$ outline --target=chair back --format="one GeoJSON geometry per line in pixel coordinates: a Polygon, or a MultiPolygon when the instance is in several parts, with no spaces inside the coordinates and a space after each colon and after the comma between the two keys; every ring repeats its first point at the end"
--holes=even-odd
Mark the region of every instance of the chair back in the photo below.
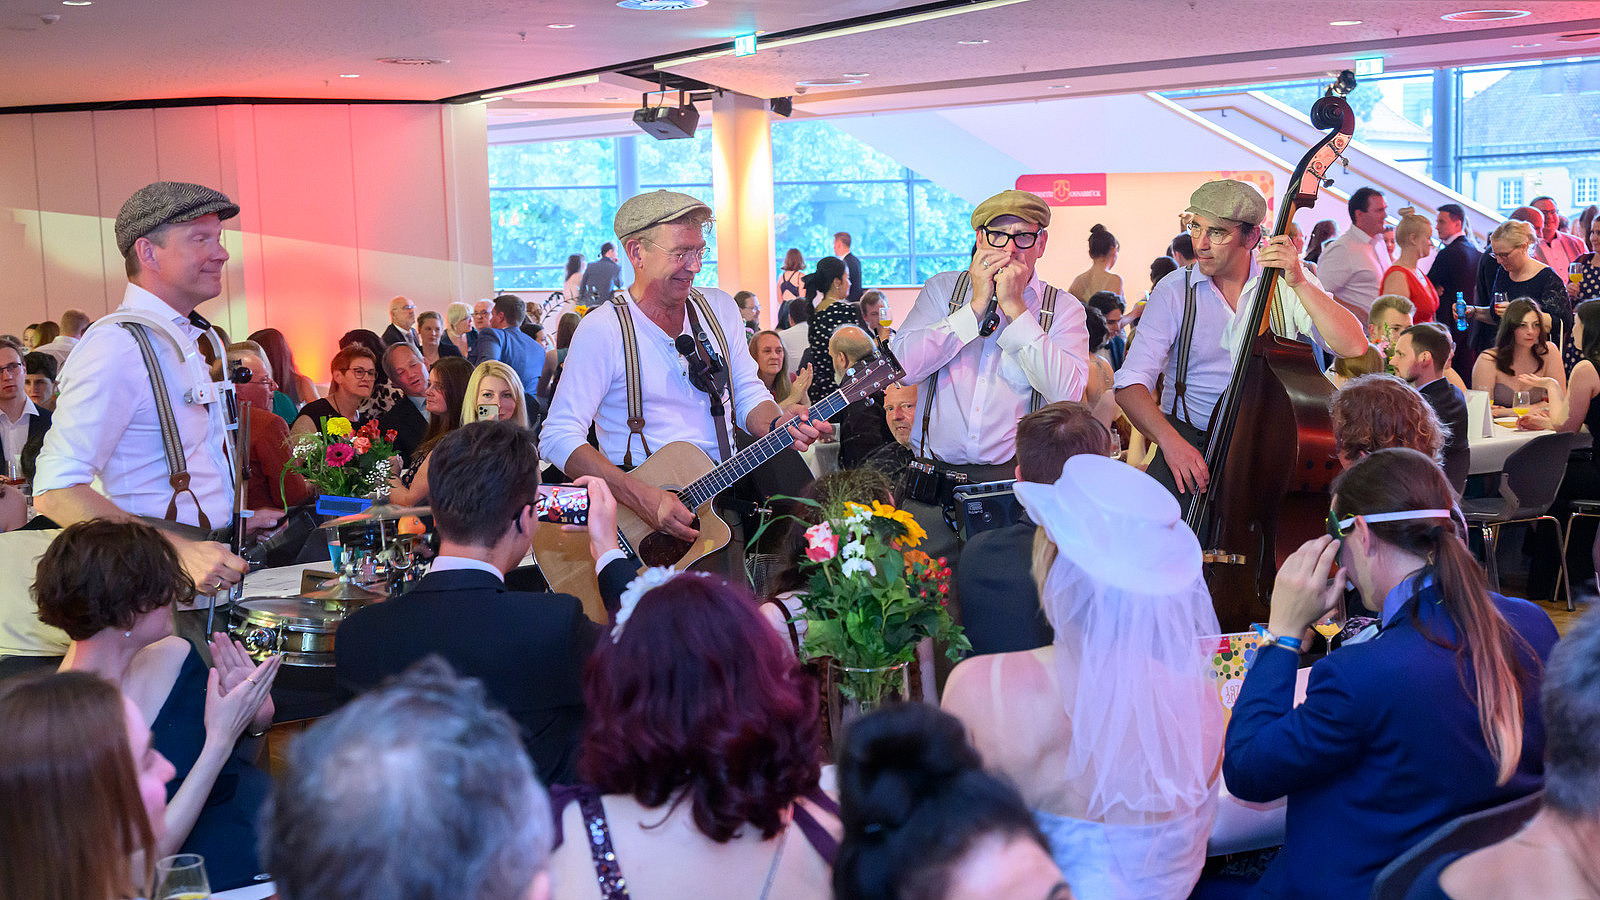
{"type": "Polygon", "coordinates": [[[1420,874],[1441,857],[1476,850],[1506,839],[1513,835],[1539,810],[1543,792],[1535,792],[1504,804],[1460,817],[1442,826],[1386,866],[1375,879],[1371,900],[1404,900],[1420,874]]]}
{"type": "Polygon", "coordinates": [[[1574,435],[1566,432],[1551,432],[1534,438],[1507,456],[1503,469],[1501,493],[1508,503],[1500,519],[1506,521],[1534,518],[1546,514],[1556,495],[1565,473],[1569,454],[1574,435]]]}

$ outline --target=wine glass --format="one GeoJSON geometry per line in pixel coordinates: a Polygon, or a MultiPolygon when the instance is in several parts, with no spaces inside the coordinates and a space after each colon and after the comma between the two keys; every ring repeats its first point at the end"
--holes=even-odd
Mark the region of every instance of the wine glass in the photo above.
{"type": "Polygon", "coordinates": [[[212,897],[202,855],[189,853],[165,857],[155,865],[155,887],[151,894],[151,900],[202,900],[212,897]]]}
{"type": "Polygon", "coordinates": [[[1519,390],[1514,392],[1513,398],[1512,411],[1520,418],[1529,414],[1531,406],[1531,392],[1526,390],[1519,390]]]}

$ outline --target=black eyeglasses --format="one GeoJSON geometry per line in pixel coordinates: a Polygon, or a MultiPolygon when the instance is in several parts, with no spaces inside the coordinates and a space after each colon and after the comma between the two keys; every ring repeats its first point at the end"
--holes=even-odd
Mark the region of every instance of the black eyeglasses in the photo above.
{"type": "Polygon", "coordinates": [[[21,362],[17,362],[0,367],[0,375],[14,376],[21,372],[23,365],[21,362]]]}
{"type": "Polygon", "coordinates": [[[994,248],[1004,248],[1009,241],[1019,249],[1028,249],[1035,245],[1040,234],[1039,231],[1014,233],[983,228],[987,243],[994,248]]]}

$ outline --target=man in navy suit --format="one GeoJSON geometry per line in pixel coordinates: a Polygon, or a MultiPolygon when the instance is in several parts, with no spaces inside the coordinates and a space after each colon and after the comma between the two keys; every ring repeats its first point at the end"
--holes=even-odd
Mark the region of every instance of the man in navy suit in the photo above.
{"type": "Polygon", "coordinates": [[[1398,374],[1419,391],[1449,431],[1442,453],[1444,470],[1453,490],[1459,495],[1463,492],[1470,467],[1470,457],[1468,441],[1468,414],[1463,393],[1442,376],[1450,357],[1450,339],[1439,330],[1444,326],[1429,322],[1410,326],[1396,339],[1394,353],[1391,362],[1398,374]]]}
{"type": "Polygon", "coordinates": [[[520,329],[526,315],[526,307],[523,301],[513,295],[501,295],[493,300],[489,323],[491,327],[479,331],[468,358],[474,366],[491,359],[504,362],[514,370],[522,381],[523,390],[531,394],[537,387],[545,363],[546,349],[520,329]]]}
{"type": "MultiPolygon", "coordinates": [[[[1457,293],[1461,293],[1469,308],[1476,304],[1478,266],[1481,252],[1473,246],[1464,231],[1464,210],[1458,204],[1446,203],[1439,208],[1435,225],[1442,248],[1436,255],[1427,276],[1438,292],[1440,301],[1436,315],[1438,321],[1454,331],[1456,327],[1454,304],[1457,293]]],[[[1491,327],[1484,323],[1471,321],[1467,333],[1456,333],[1454,357],[1451,363],[1464,380],[1470,379],[1475,356],[1471,348],[1473,344],[1473,330],[1481,330],[1491,327]]]]}
{"type": "MultiPolygon", "coordinates": [[[[1024,514],[1018,523],[976,534],[965,543],[957,570],[957,595],[963,627],[976,655],[1031,650],[1051,644],[1055,635],[1041,608],[1039,594],[1031,573],[1032,546],[1037,526],[1024,514]]],[[[1060,478],[1066,459],[1085,452],[1105,456],[1110,450],[1110,433],[1083,403],[1061,400],[1021,417],[1017,427],[1017,480],[1051,485],[1060,478]]]]}
{"type": "MultiPolygon", "coordinates": [[[[441,548],[429,571],[412,590],[396,599],[360,608],[340,624],[335,644],[336,678],[347,697],[374,687],[431,653],[443,657],[460,675],[482,680],[491,700],[504,708],[521,727],[523,740],[542,780],[552,783],[575,783],[578,742],[583,723],[582,673],[589,654],[605,632],[602,626],[585,617],[579,600],[571,595],[508,591],[504,577],[529,553],[535,529],[539,460],[531,433],[509,422],[481,422],[459,428],[440,441],[430,456],[430,499],[441,548]]],[[[601,478],[578,479],[590,494],[588,534],[606,608],[614,616],[624,587],[637,572],[637,564],[617,547],[614,502],[601,478]]]]}

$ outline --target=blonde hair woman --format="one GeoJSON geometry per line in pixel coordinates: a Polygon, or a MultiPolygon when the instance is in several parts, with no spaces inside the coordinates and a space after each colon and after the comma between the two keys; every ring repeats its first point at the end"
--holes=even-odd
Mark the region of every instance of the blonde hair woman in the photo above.
{"type": "MultiPolygon", "coordinates": [[[[1506,300],[1529,299],[1540,310],[1545,330],[1562,350],[1562,372],[1568,371],[1582,359],[1572,342],[1573,309],[1565,284],[1565,273],[1557,273],[1529,253],[1535,239],[1535,231],[1529,223],[1510,219],[1491,232],[1489,251],[1503,269],[1494,275],[1492,294],[1503,295],[1506,300]]],[[[1493,311],[1497,317],[1504,314],[1505,307],[1497,303],[1493,311]]]]}
{"type": "Polygon", "coordinates": [[[1392,294],[1408,298],[1414,307],[1412,323],[1434,321],[1440,304],[1440,298],[1432,283],[1418,271],[1418,262],[1430,251],[1433,227],[1426,217],[1413,213],[1403,215],[1395,231],[1395,238],[1400,257],[1385,271],[1381,286],[1381,294],[1388,295],[1392,294]]]}
{"type": "Polygon", "coordinates": [[[498,416],[489,421],[513,421],[525,428],[530,427],[525,390],[516,371],[504,363],[496,360],[487,360],[477,366],[468,382],[465,401],[462,408],[462,424],[467,425],[479,421],[478,408],[483,405],[493,405],[498,407],[498,416]]]}

